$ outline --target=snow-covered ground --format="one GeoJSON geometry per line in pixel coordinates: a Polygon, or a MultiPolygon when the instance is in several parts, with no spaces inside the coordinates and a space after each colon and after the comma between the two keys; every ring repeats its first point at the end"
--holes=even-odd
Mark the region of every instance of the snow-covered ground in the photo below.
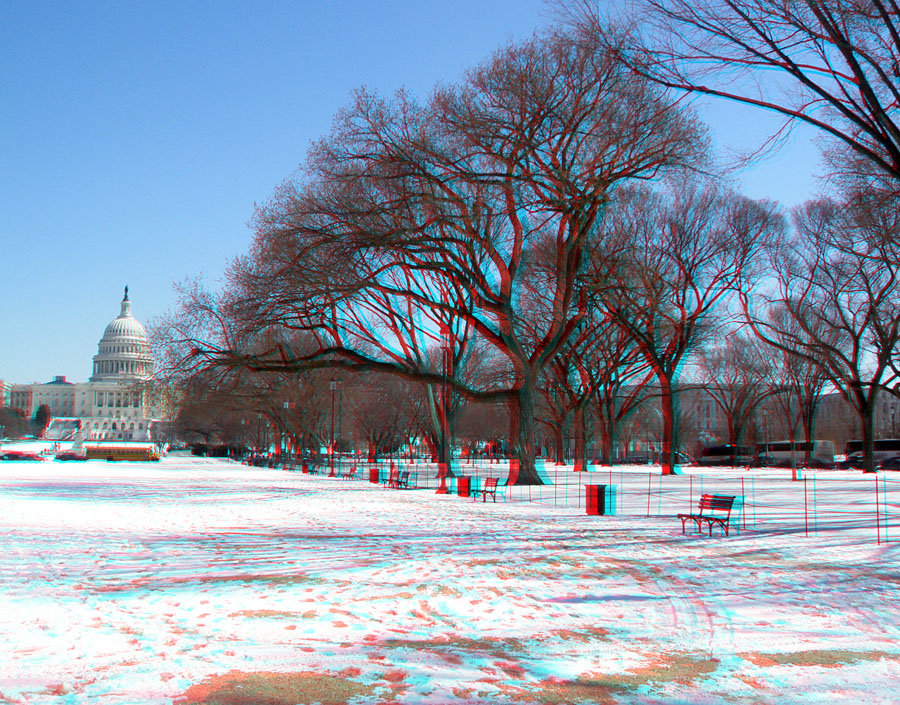
{"type": "MultiPolygon", "coordinates": [[[[877,496],[874,477],[855,472],[823,472],[793,483],[787,470],[692,470],[678,478],[659,478],[658,469],[630,467],[583,474],[550,467],[551,486],[513,489],[495,505],[427,491],[397,491],[370,484],[205,459],[168,457],[161,463],[0,462],[0,703],[39,703],[281,705],[300,703],[897,703],[900,680],[900,589],[896,518],[900,481],[880,476],[877,496]],[[676,513],[687,510],[703,491],[743,495],[746,503],[729,537],[683,534],[676,513]],[[617,484],[617,516],[586,516],[582,483],[617,484]]],[[[498,465],[464,466],[470,474],[498,474],[498,465]]]]}

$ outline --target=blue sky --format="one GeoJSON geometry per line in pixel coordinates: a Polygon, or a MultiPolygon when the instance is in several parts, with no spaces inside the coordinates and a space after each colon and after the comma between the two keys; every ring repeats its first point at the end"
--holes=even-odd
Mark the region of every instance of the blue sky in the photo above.
{"type": "MultiPolygon", "coordinates": [[[[438,81],[454,81],[506,41],[524,38],[554,20],[543,0],[423,0],[304,2],[31,2],[11,0],[0,5],[0,264],[0,379],[11,382],[47,381],[59,373],[74,381],[86,381],[102,330],[118,313],[123,287],[129,285],[135,315],[146,324],[174,305],[173,283],[202,274],[214,287],[230,259],[247,250],[251,213],[301,162],[309,143],[327,132],[334,114],[361,84],[385,92],[401,87],[424,94],[438,81]]],[[[802,133],[780,154],[742,173],[738,184],[750,195],[795,204],[814,194],[817,153],[802,133]]],[[[773,121],[744,109],[719,105],[702,107],[720,147],[752,145],[762,139],[773,121]]]]}

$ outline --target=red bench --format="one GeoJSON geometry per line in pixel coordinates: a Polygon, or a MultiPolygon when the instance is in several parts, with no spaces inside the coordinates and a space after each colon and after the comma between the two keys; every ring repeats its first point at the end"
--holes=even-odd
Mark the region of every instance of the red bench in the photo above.
{"type": "Polygon", "coordinates": [[[682,522],[682,532],[685,533],[686,522],[690,520],[696,523],[698,532],[702,532],[702,522],[707,522],[710,537],[712,533],[713,524],[720,525],[728,537],[730,515],[735,500],[735,496],[703,494],[699,502],[697,513],[679,513],[678,517],[682,522]]]}
{"type": "Polygon", "coordinates": [[[400,483],[400,471],[396,468],[392,468],[386,482],[386,486],[390,488],[399,489],[400,483]]]}
{"type": "Polygon", "coordinates": [[[480,487],[471,492],[474,502],[478,494],[481,494],[484,502],[486,501],[486,495],[491,494],[493,501],[496,502],[496,494],[498,482],[498,478],[487,478],[480,487]]]}

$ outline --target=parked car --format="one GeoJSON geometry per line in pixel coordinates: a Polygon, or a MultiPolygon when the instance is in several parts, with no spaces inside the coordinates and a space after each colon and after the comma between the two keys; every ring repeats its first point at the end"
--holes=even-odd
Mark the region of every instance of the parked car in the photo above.
{"type": "Polygon", "coordinates": [[[10,450],[0,453],[0,460],[21,461],[43,461],[45,458],[35,453],[28,451],[21,451],[10,450]]]}
{"type": "Polygon", "coordinates": [[[739,446],[731,444],[726,445],[708,446],[703,449],[701,457],[697,459],[697,464],[703,466],[750,466],[754,461],[754,449],[744,446],[739,446]]]}
{"type": "MultiPolygon", "coordinates": [[[[689,466],[694,464],[695,460],[688,455],[679,451],[675,451],[675,460],[676,464],[684,466],[689,466]]],[[[660,463],[662,462],[662,452],[655,457],[655,462],[660,463]]]]}
{"type": "Polygon", "coordinates": [[[73,451],[66,451],[59,453],[55,456],[55,460],[66,461],[86,461],[87,459],[86,455],[80,454],[73,451]]]}
{"type": "Polygon", "coordinates": [[[650,465],[653,461],[652,457],[648,455],[628,455],[628,456],[616,458],[610,461],[612,465],[650,465]]]}
{"type": "Polygon", "coordinates": [[[900,470],[900,456],[897,456],[886,459],[876,466],[878,470],[900,470]]]}

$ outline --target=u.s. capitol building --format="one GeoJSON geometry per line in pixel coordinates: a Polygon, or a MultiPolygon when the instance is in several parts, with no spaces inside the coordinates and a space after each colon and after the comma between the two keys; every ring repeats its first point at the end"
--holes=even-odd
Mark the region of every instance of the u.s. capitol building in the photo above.
{"type": "Polygon", "coordinates": [[[9,406],[22,409],[31,417],[43,403],[49,407],[53,419],[45,437],[66,438],[80,426],[83,439],[150,441],[151,427],[160,414],[152,405],[148,385],[155,369],[147,334],[143,326],[132,314],[128,291],[126,286],[119,315],[107,325],[98,345],[98,352],[93,358],[93,373],[87,383],[73,383],[60,376],[45,384],[11,385],[9,406]]]}

